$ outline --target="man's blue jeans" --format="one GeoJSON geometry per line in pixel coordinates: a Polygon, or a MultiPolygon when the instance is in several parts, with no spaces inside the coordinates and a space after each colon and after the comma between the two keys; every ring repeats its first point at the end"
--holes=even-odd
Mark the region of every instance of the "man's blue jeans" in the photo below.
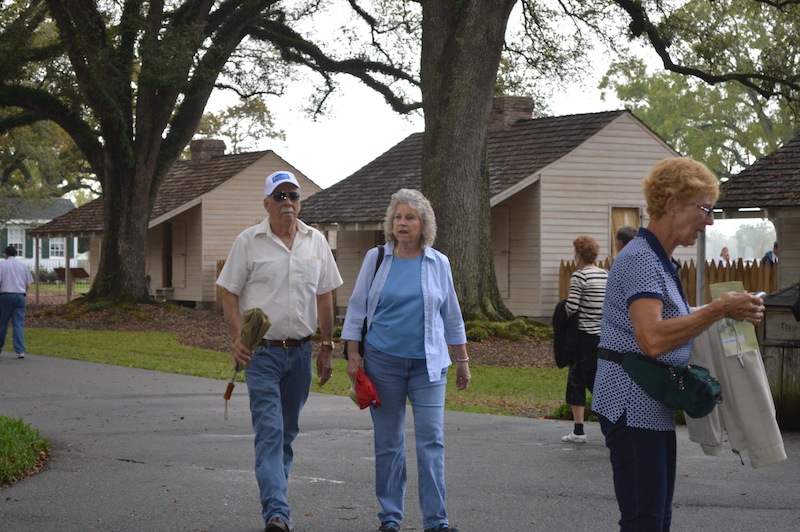
{"type": "Polygon", "coordinates": [[[10,320],[12,327],[12,336],[14,349],[17,354],[25,353],[24,334],[24,320],[26,308],[26,298],[25,294],[17,293],[4,293],[0,295],[0,351],[2,351],[7,335],[10,320]]]}
{"type": "Polygon", "coordinates": [[[299,432],[299,416],[308,396],[313,375],[312,368],[312,342],[307,342],[304,346],[295,348],[259,347],[255,352],[245,373],[249,396],[252,422],[255,433],[255,473],[259,488],[263,515],[265,522],[276,516],[290,523],[290,511],[287,498],[288,479],[293,459],[292,444],[299,432]]]}
{"type": "Polygon", "coordinates": [[[625,413],[614,423],[598,414],[601,429],[606,439],[606,446],[609,447],[616,495],[621,515],[619,523],[621,531],[666,532],[670,530],[672,513],[672,504],[676,473],[676,435],[674,431],[657,431],[627,426],[625,413]]]}
{"type": "Polygon", "coordinates": [[[381,507],[378,516],[381,522],[391,520],[401,523],[404,515],[404,498],[407,481],[405,449],[405,427],[406,397],[410,400],[413,413],[418,475],[418,494],[424,529],[448,522],[445,506],[444,449],[444,405],[447,369],[442,371],[442,378],[436,382],[429,382],[425,359],[408,359],[385,354],[367,343],[364,348],[365,372],[375,386],[381,405],[377,408],[370,408],[374,425],[374,434],[376,465],[376,495],[381,507]]]}

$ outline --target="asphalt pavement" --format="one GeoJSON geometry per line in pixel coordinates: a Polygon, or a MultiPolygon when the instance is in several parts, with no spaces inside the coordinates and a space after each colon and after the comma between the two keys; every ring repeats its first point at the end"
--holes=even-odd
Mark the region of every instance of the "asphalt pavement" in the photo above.
{"type": "MultiPolygon", "coordinates": [[[[258,531],[264,530],[253,467],[252,436],[245,383],[237,383],[224,420],[224,381],[34,355],[21,360],[6,352],[0,356],[0,415],[22,419],[52,443],[51,458],[38,474],[0,490],[0,530],[9,532],[90,531],[258,531]]],[[[573,428],[571,422],[449,412],[445,416],[447,498],[450,522],[462,531],[616,531],[618,515],[607,451],[597,423],[587,423],[588,444],[564,444],[559,439],[573,428]]],[[[346,397],[312,393],[301,418],[301,433],[297,439],[289,494],[294,532],[374,532],[378,527],[371,420],[367,411],[361,411],[346,397]]],[[[705,456],[683,426],[678,429],[678,468],[673,531],[800,531],[800,431],[783,432],[788,460],[756,470],[726,447],[721,457],[705,456]]],[[[409,482],[403,531],[422,531],[416,486],[413,434],[409,418],[409,482]]]]}

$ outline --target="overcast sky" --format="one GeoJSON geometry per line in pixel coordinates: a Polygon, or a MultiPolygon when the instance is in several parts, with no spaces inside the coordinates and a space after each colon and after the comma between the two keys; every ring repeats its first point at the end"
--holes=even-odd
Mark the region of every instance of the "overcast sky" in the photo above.
{"type": "MultiPolygon", "coordinates": [[[[353,80],[342,82],[343,91],[333,99],[332,112],[314,122],[301,111],[302,101],[298,101],[301,91],[268,102],[270,110],[274,115],[277,127],[287,133],[285,142],[268,139],[258,149],[271,149],[305,174],[324,189],[347,177],[413,133],[424,130],[421,116],[402,117],[390,109],[379,94],[353,80]]],[[[620,108],[619,102],[602,102],[600,98],[596,80],[591,80],[587,87],[571,86],[552,105],[553,115],[560,115],[602,111],[620,108]]],[[[224,97],[216,96],[210,103],[208,110],[216,113],[227,105],[234,105],[236,101],[226,101],[224,97]]]]}

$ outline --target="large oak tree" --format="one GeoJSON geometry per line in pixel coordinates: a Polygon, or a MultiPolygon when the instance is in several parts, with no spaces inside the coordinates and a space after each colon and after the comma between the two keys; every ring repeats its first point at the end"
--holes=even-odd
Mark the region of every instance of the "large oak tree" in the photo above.
{"type": "MultiPolygon", "coordinates": [[[[143,253],[149,213],[162,179],[193,135],[212,90],[223,83],[244,95],[281,91],[282,65],[300,65],[322,75],[320,106],[335,85],[331,73],[350,74],[376,90],[400,113],[419,107],[406,96],[417,88],[416,73],[419,67],[426,130],[423,160],[423,185],[443,223],[438,245],[450,255],[466,315],[508,316],[497,291],[489,255],[488,174],[485,131],[502,51],[511,53],[526,68],[514,74],[504,71],[504,82],[536,93],[546,73],[569,72],[570,60],[589,48],[584,32],[595,30],[597,38],[621,47],[625,38],[643,38],[662,58],[665,68],[712,83],[736,80],[762,95],[793,98],[799,86],[795,58],[781,54],[782,27],[752,61],[734,64],[723,60],[732,29],[738,22],[727,1],[709,2],[709,17],[701,20],[685,16],[682,3],[659,0],[614,0],[607,2],[520,0],[519,40],[508,39],[506,29],[517,0],[365,0],[327,1],[229,0],[143,1],[34,0],[26,2],[3,2],[0,38],[0,106],[19,111],[0,123],[0,131],[41,120],[53,120],[70,135],[98,176],[105,200],[105,238],[97,279],[89,297],[147,299],[143,253]],[[335,5],[347,5],[358,21],[369,25],[364,44],[358,46],[354,26],[330,33],[340,48],[323,49],[298,28],[317,13],[335,5]],[[557,13],[568,16],[566,29],[559,34],[552,29],[557,13]],[[705,46],[707,50],[694,62],[684,50],[705,46]],[[409,64],[422,43],[419,65],[409,64]],[[610,10],[626,17],[624,27],[610,10]],[[421,22],[421,39],[415,39],[421,22]]],[[[796,15],[796,2],[753,2],[757,9],[780,9],[796,15]]]]}
{"type": "Polygon", "coordinates": [[[281,65],[299,64],[322,75],[323,86],[332,89],[331,73],[342,72],[353,75],[378,91],[400,112],[415,108],[388,86],[392,81],[416,85],[414,77],[386,62],[370,61],[356,51],[350,58],[327,54],[293,28],[293,24],[308,17],[319,8],[318,2],[296,2],[292,5],[274,0],[101,1],[67,0],[34,0],[27,2],[3,2],[0,38],[0,107],[7,111],[0,121],[0,132],[44,120],[55,122],[73,139],[100,181],[104,203],[104,238],[98,271],[88,299],[147,300],[144,253],[149,216],[163,178],[193,136],[212,91],[223,78],[244,96],[279,91],[288,78],[281,65]]]}

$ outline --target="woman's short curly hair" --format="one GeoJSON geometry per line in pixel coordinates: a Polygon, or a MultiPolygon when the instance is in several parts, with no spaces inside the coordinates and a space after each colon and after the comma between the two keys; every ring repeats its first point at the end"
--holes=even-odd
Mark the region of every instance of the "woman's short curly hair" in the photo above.
{"type": "Polygon", "coordinates": [[[714,203],[719,195],[719,183],[717,177],[702,163],[687,157],[673,157],[664,159],[653,167],[648,177],[644,181],[644,194],[646,201],[648,214],[655,218],[661,218],[666,212],[666,205],[668,197],[674,197],[683,204],[687,204],[700,193],[711,195],[714,203]]]}
{"type": "Polygon", "coordinates": [[[386,212],[386,216],[384,222],[384,232],[386,241],[396,244],[397,241],[393,233],[393,219],[398,205],[403,204],[407,205],[419,213],[422,226],[420,241],[421,246],[432,246],[435,240],[437,228],[435,215],[429,200],[419,191],[412,189],[400,189],[392,195],[391,200],[386,212]]]}
{"type": "Polygon", "coordinates": [[[581,235],[573,241],[575,252],[580,258],[583,263],[590,264],[595,262],[599,253],[600,248],[597,240],[590,236],[586,235],[581,235]]]}

